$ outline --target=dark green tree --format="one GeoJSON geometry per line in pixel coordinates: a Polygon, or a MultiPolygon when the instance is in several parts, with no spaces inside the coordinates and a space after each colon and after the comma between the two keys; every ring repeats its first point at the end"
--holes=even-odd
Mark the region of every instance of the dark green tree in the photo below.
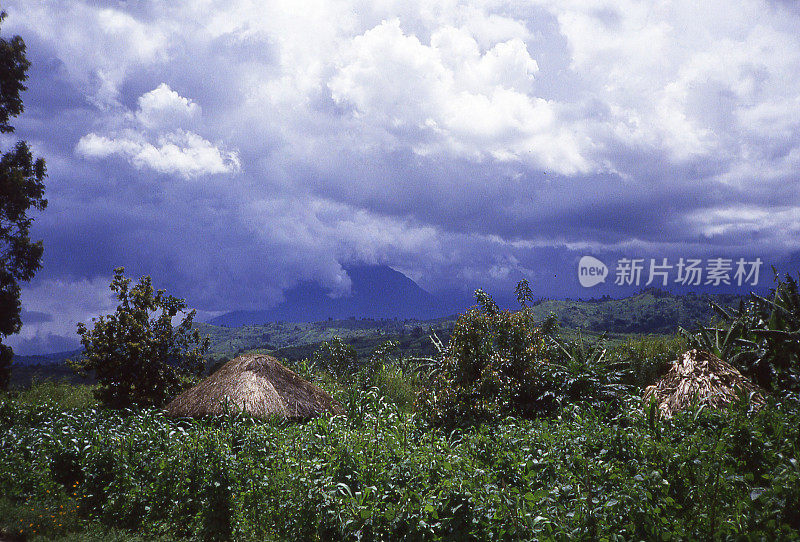
{"type": "MultiPolygon", "coordinates": [[[[45,162],[41,158],[34,160],[31,151],[25,142],[21,141],[0,157],[0,342],[6,336],[19,332],[21,326],[20,281],[28,281],[41,266],[43,247],[41,241],[31,242],[29,232],[33,219],[28,214],[29,208],[44,210],[47,204],[44,195],[45,162]]],[[[0,134],[13,133],[14,129],[9,123],[10,119],[24,112],[21,94],[26,88],[27,70],[30,64],[26,57],[25,43],[18,35],[9,40],[0,38],[0,134]]],[[[14,351],[8,346],[0,343],[0,389],[7,388],[14,351]]],[[[2,11],[0,18],[0,24],[7,14],[2,11]]]]}
{"type": "Polygon", "coordinates": [[[515,289],[515,293],[518,301],[520,305],[524,308],[533,302],[533,293],[527,280],[528,279],[524,279],[518,283],[515,289]]]}
{"type": "Polygon", "coordinates": [[[154,291],[150,276],[145,276],[131,289],[131,279],[124,277],[124,267],[116,268],[110,287],[120,302],[115,313],[92,320],[94,327],[90,329],[82,323],[77,326],[85,352],[82,358],[73,363],[73,368],[84,374],[94,373],[99,385],[96,396],[102,403],[113,408],[160,406],[169,398],[181,391],[192,382],[189,377],[201,374],[204,368],[204,354],[209,346],[209,339],[201,337],[197,329],[193,328],[194,309],[186,314],[186,301],[165,294],[164,290],[154,291]],[[173,327],[173,319],[180,313],[185,315],[177,327],[173,327]]]}

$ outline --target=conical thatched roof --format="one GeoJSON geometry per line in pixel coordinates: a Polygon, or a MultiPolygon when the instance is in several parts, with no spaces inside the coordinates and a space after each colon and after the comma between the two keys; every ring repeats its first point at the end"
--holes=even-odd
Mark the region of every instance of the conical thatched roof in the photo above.
{"type": "Polygon", "coordinates": [[[728,363],[707,352],[694,349],[684,353],[673,364],[669,371],[656,383],[646,388],[644,394],[645,401],[655,398],[661,413],[670,418],[674,413],[687,407],[696,401],[698,405],[706,405],[712,408],[720,408],[736,400],[741,390],[749,395],[753,393],[751,401],[758,409],[765,404],[762,390],[728,363]]]}
{"type": "Polygon", "coordinates": [[[203,381],[175,398],[166,408],[168,415],[193,417],[224,414],[226,401],[230,410],[241,410],[255,417],[263,418],[275,416],[292,419],[307,419],[326,413],[342,413],[341,407],[331,396],[284,366],[271,356],[263,355],[243,355],[228,362],[203,381]]]}

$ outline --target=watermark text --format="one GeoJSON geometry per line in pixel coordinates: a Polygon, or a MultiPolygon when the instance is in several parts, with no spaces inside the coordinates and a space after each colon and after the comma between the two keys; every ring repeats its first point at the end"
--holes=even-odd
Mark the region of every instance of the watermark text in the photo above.
{"type": "MultiPolygon", "coordinates": [[[[613,274],[615,286],[648,286],[653,285],[665,287],[671,284],[686,286],[712,286],[733,285],[740,286],[747,285],[754,286],[758,284],[762,262],[760,258],[749,260],[742,258],[720,258],[707,259],[681,258],[674,260],[666,258],[621,258],[617,260],[613,274]]],[[[592,287],[606,281],[610,273],[605,263],[592,256],[582,256],[578,266],[578,280],[583,287],[592,287]]]]}

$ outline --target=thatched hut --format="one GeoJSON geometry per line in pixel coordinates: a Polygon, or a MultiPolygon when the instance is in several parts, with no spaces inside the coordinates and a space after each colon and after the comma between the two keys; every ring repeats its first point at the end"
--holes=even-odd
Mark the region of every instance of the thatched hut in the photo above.
{"type": "Polygon", "coordinates": [[[226,408],[232,411],[239,410],[255,417],[266,418],[275,416],[290,419],[307,419],[327,413],[341,414],[342,409],[331,396],[284,366],[271,356],[263,355],[243,355],[228,362],[203,381],[181,394],[166,406],[167,415],[179,417],[194,417],[225,414],[226,408]]]}
{"type": "Polygon", "coordinates": [[[721,408],[736,400],[739,394],[743,392],[751,397],[752,404],[757,408],[763,406],[765,402],[762,390],[728,363],[705,351],[699,351],[695,349],[684,353],[675,361],[670,369],[659,381],[645,389],[644,396],[645,402],[654,397],[663,416],[670,417],[676,412],[684,409],[695,403],[713,408],[721,408]]]}

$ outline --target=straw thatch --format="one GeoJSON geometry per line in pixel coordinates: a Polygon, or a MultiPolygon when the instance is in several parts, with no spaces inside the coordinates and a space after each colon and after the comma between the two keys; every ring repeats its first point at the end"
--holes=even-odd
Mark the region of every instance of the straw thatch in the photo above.
{"type": "Polygon", "coordinates": [[[291,419],[307,419],[327,413],[341,414],[341,408],[331,396],[284,366],[271,356],[263,355],[244,355],[228,362],[210,376],[197,385],[175,398],[166,408],[168,415],[180,417],[194,417],[225,414],[227,408],[231,411],[240,410],[255,417],[266,418],[274,416],[291,419]]]}
{"type": "Polygon", "coordinates": [[[758,409],[765,404],[763,392],[730,364],[705,351],[699,351],[695,349],[684,353],[673,364],[669,371],[656,383],[646,388],[644,394],[645,401],[655,398],[661,413],[668,418],[676,412],[686,408],[693,404],[704,405],[715,409],[723,407],[736,400],[739,394],[743,392],[751,397],[751,404],[758,409]]]}

